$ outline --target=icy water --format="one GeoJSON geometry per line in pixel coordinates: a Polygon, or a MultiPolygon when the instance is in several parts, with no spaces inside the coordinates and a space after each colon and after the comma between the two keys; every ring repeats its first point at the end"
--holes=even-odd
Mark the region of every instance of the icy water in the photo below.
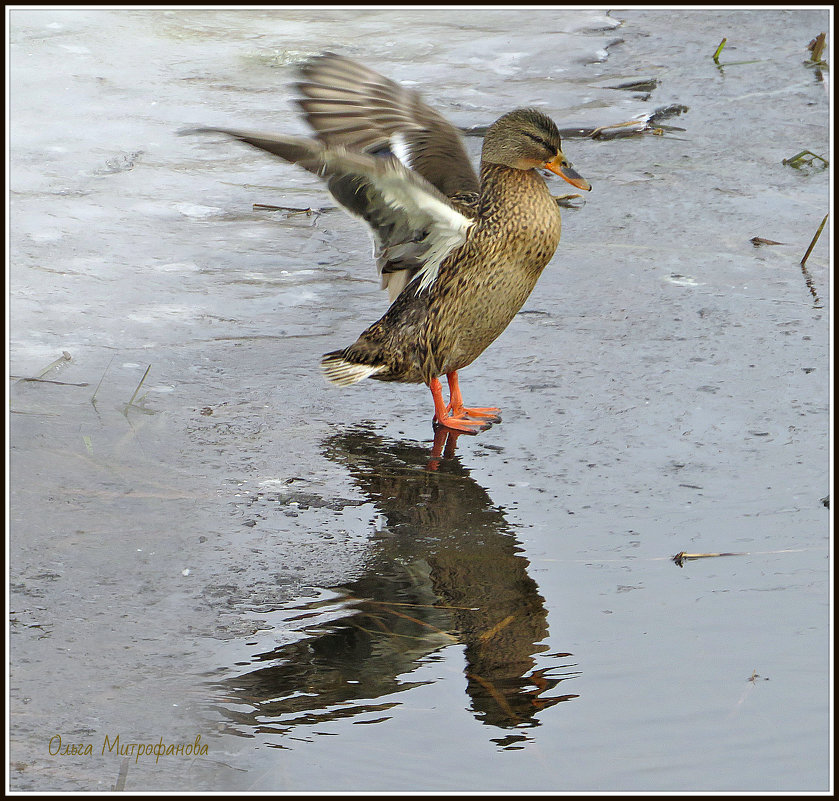
{"type": "MultiPolygon", "coordinates": [[[[10,15],[10,786],[12,790],[511,791],[825,791],[830,787],[829,223],[802,270],[799,263],[829,206],[829,173],[818,159],[782,163],[804,150],[829,158],[829,73],[806,63],[808,42],[830,26],[828,11],[542,10],[11,10],[10,15]],[[504,421],[476,437],[433,443],[431,398],[423,387],[365,383],[343,391],[326,388],[317,368],[320,353],[348,344],[385,310],[363,225],[336,210],[314,177],[233,142],[175,135],[184,125],[222,125],[304,134],[290,88],[298,62],[329,48],[413,86],[460,127],[485,126],[512,107],[536,104],[569,131],[564,151],[595,189],[563,211],[563,241],[529,301],[501,338],[461,378],[467,403],[501,406],[504,421]],[[679,105],[638,133],[639,124],[592,137],[591,131],[679,105]],[[323,211],[295,214],[253,208],[256,203],[323,211]],[[673,561],[677,553],[726,555],[673,561]]],[[[466,140],[477,159],[480,137],[466,140]]]]}

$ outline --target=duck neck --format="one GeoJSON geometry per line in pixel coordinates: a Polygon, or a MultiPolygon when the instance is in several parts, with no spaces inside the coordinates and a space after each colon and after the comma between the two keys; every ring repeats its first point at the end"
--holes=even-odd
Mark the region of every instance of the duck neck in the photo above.
{"type": "Polygon", "coordinates": [[[550,204],[552,200],[545,181],[535,169],[525,170],[517,169],[494,163],[483,162],[480,169],[481,191],[481,216],[491,216],[502,211],[510,203],[520,203],[525,199],[529,207],[542,200],[550,204]]]}

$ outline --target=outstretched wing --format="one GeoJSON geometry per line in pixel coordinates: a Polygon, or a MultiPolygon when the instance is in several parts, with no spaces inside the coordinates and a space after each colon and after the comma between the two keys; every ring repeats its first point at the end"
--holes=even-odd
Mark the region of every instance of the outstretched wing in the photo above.
{"type": "Polygon", "coordinates": [[[473,194],[479,192],[479,181],[465,150],[460,134],[444,117],[424,103],[417,92],[406,88],[354,61],[332,53],[326,53],[307,62],[301,67],[302,80],[296,86],[302,97],[297,101],[318,139],[329,147],[342,146],[348,150],[393,155],[407,167],[423,177],[447,197],[473,194]]]}
{"type": "Polygon", "coordinates": [[[445,195],[414,171],[407,168],[398,159],[348,151],[343,147],[331,147],[313,139],[246,132],[223,128],[194,128],[180,133],[222,133],[296,164],[321,177],[338,203],[351,213],[364,219],[371,228],[376,248],[375,254],[383,286],[387,288],[392,301],[409,281],[415,280],[418,292],[424,291],[436,279],[440,265],[452,249],[464,243],[473,220],[458,211],[445,195]]]}

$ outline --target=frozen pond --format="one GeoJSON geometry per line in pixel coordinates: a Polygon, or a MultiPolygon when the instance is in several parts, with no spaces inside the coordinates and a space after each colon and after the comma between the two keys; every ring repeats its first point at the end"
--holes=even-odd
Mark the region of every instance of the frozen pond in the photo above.
{"type": "MultiPolygon", "coordinates": [[[[806,63],[809,41],[830,27],[828,10],[472,10],[11,10],[10,15],[10,787],[22,791],[535,791],[825,791],[829,788],[830,598],[829,424],[830,224],[801,269],[800,261],[829,207],[829,172],[820,161],[783,163],[804,150],[829,159],[829,73],[806,63]],[[291,99],[297,64],[321,50],[339,51],[423,92],[425,98],[460,127],[486,126],[511,108],[536,104],[569,131],[564,150],[594,190],[563,215],[563,240],[532,296],[503,336],[461,377],[468,402],[502,407],[503,422],[434,459],[430,395],[423,386],[364,383],[342,391],[326,387],[317,367],[321,353],[347,345],[385,310],[364,227],[335,209],[315,177],[234,142],[175,135],[184,125],[217,125],[305,134],[291,99]],[[687,107],[634,135],[591,137],[588,133],[675,105],[687,107]],[[313,216],[255,209],[254,203],[326,210],[313,216]],[[673,561],[676,553],[730,555],[673,561]],[[138,755],[137,743],[164,753],[138,755]]],[[[466,140],[476,161],[481,138],[466,140]]]]}

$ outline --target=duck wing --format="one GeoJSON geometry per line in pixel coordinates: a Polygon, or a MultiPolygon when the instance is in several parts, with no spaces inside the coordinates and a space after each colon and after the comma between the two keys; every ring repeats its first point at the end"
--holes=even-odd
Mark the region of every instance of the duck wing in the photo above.
{"type": "Polygon", "coordinates": [[[441,115],[423,102],[418,92],[404,87],[353,60],[331,53],[325,53],[305,63],[301,68],[302,80],[295,85],[302,97],[297,101],[318,139],[330,147],[341,146],[349,150],[395,156],[407,167],[423,177],[447,197],[466,196],[461,202],[467,209],[479,191],[479,180],[471,164],[459,132],[441,115]]]}
{"type": "Polygon", "coordinates": [[[464,243],[473,219],[460,212],[448,198],[421,175],[409,169],[395,157],[348,151],[343,147],[332,147],[314,139],[247,132],[224,128],[193,128],[180,133],[221,133],[298,165],[322,178],[336,201],[350,213],[365,220],[371,228],[375,245],[375,255],[383,288],[387,288],[392,302],[409,282],[415,281],[417,292],[422,292],[434,283],[441,263],[454,248],[464,243]]]}

